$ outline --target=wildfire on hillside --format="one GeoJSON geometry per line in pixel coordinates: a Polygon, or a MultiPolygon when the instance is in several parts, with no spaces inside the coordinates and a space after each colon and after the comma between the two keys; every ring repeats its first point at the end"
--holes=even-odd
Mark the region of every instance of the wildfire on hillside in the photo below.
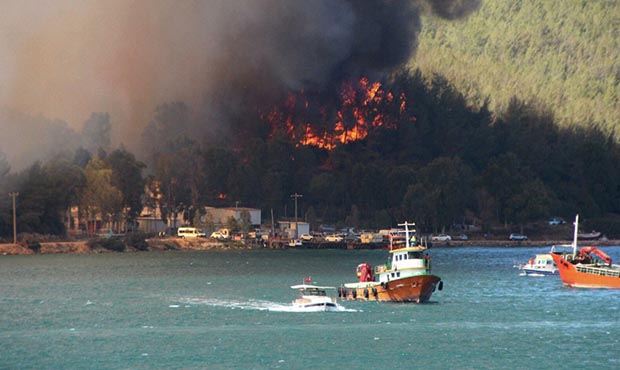
{"type": "Polygon", "coordinates": [[[274,107],[267,113],[260,117],[270,125],[272,134],[282,131],[298,145],[312,146],[323,149],[332,150],[339,145],[365,139],[371,131],[379,129],[396,129],[400,121],[415,121],[415,117],[407,114],[407,99],[404,93],[394,94],[391,90],[386,90],[381,82],[372,82],[365,76],[356,81],[349,81],[342,84],[338,96],[329,104],[324,96],[304,92],[290,93],[282,104],[274,107]]]}

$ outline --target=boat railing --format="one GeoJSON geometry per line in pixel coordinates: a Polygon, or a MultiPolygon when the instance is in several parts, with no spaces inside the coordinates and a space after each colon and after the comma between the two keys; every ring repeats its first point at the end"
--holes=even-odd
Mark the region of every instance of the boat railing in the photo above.
{"type": "Polygon", "coordinates": [[[575,267],[577,271],[584,273],[593,274],[604,276],[616,277],[620,277],[620,270],[612,270],[604,268],[600,268],[591,266],[584,266],[576,265],[575,267]]]}

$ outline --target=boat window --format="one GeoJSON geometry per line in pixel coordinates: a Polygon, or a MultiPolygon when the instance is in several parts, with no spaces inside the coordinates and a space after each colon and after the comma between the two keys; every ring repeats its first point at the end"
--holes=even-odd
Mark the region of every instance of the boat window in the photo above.
{"type": "Polygon", "coordinates": [[[400,277],[400,272],[397,272],[397,275],[395,276],[400,277]]]}
{"type": "Polygon", "coordinates": [[[301,291],[303,295],[318,296],[325,296],[326,294],[326,292],[322,290],[314,289],[306,289],[301,291]]]}
{"type": "Polygon", "coordinates": [[[412,259],[418,259],[422,258],[422,257],[420,252],[409,252],[408,255],[409,257],[407,258],[412,259]]]}

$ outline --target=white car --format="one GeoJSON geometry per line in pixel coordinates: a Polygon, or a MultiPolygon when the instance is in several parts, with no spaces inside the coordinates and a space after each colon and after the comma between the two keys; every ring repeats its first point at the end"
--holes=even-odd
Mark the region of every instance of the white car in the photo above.
{"type": "Polygon", "coordinates": [[[431,241],[451,241],[452,239],[450,235],[444,234],[438,234],[440,235],[435,235],[431,237],[431,241]]]}
{"type": "Polygon", "coordinates": [[[226,235],[220,231],[215,231],[209,236],[212,238],[220,240],[225,240],[229,238],[229,237],[230,236],[226,235]]]}
{"type": "Polygon", "coordinates": [[[558,225],[565,224],[565,220],[559,217],[554,217],[550,219],[549,218],[548,224],[552,226],[558,225]]]}
{"type": "Polygon", "coordinates": [[[460,235],[456,235],[453,239],[457,240],[466,241],[468,240],[468,236],[465,234],[458,234],[460,235]]]}
{"type": "Polygon", "coordinates": [[[329,235],[325,237],[325,240],[328,242],[341,242],[343,241],[343,237],[339,235],[335,234],[331,235],[329,235]]]}
{"type": "Polygon", "coordinates": [[[302,240],[298,239],[291,239],[288,244],[290,248],[291,247],[295,247],[302,246],[302,240]]]}
{"type": "Polygon", "coordinates": [[[313,240],[313,236],[309,234],[301,234],[299,238],[303,241],[309,241],[313,240]]]}
{"type": "Polygon", "coordinates": [[[509,235],[509,240],[516,241],[523,241],[528,240],[528,237],[525,235],[517,233],[513,233],[509,235]]]}

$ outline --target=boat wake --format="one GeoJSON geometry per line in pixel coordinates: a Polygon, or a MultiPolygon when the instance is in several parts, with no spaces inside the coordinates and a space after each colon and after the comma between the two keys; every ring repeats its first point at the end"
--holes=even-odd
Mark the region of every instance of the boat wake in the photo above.
{"type": "MultiPolygon", "coordinates": [[[[199,298],[186,298],[178,300],[178,302],[189,305],[203,305],[233,309],[278,312],[317,312],[299,307],[295,307],[289,304],[285,304],[261,300],[252,300],[244,301],[219,299],[199,298]]],[[[349,309],[339,305],[331,312],[360,312],[355,309],[349,309]]]]}

